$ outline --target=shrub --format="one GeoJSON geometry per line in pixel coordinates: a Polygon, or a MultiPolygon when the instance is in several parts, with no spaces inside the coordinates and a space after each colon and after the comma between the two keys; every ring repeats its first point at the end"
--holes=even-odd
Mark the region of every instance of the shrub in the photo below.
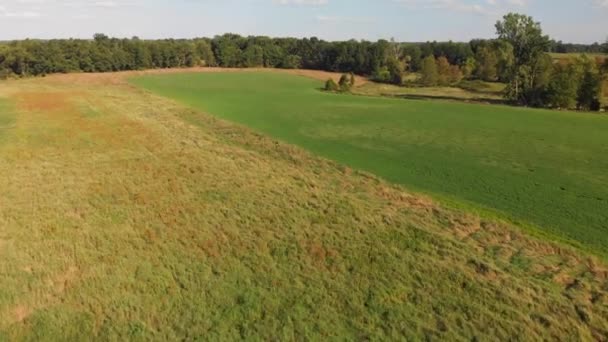
{"type": "Polygon", "coordinates": [[[421,83],[425,86],[436,86],[439,81],[439,77],[437,65],[436,61],[434,56],[427,56],[423,61],[421,69],[422,78],[421,79],[421,83]]]}
{"type": "Polygon", "coordinates": [[[334,92],[339,90],[339,88],[338,84],[331,78],[327,80],[325,84],[325,88],[323,88],[327,91],[331,91],[334,92]]]}
{"type": "Polygon", "coordinates": [[[463,74],[460,67],[456,65],[450,65],[449,70],[449,74],[448,79],[451,84],[456,84],[460,82],[463,78],[463,74]]]}
{"type": "Polygon", "coordinates": [[[339,81],[339,85],[340,91],[342,91],[346,92],[350,90],[351,86],[351,79],[350,75],[346,74],[343,74],[340,79],[339,81]]]}
{"type": "Polygon", "coordinates": [[[352,89],[356,84],[356,78],[354,74],[354,73],[351,72],[350,75],[350,82],[349,84],[352,89]]]}
{"type": "Polygon", "coordinates": [[[375,70],[372,76],[372,80],[376,81],[377,82],[389,82],[389,81],[391,77],[390,73],[387,67],[382,67],[375,70]]]}
{"type": "Polygon", "coordinates": [[[438,84],[442,86],[446,86],[450,84],[450,64],[447,58],[443,56],[442,56],[438,58],[437,57],[436,61],[438,77],[437,80],[438,80],[438,84]]]}

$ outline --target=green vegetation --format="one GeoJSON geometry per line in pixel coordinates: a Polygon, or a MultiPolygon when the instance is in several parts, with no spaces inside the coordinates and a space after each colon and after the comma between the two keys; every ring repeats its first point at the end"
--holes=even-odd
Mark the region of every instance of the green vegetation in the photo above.
{"type": "Polygon", "coordinates": [[[433,56],[427,56],[422,63],[421,72],[422,76],[421,81],[422,85],[430,87],[438,85],[439,74],[436,61],[433,56]]]}
{"type": "Polygon", "coordinates": [[[608,204],[607,159],[599,157],[606,153],[608,118],[593,115],[496,106],[487,106],[445,102],[427,102],[353,96],[341,96],[317,91],[318,83],[307,79],[272,73],[253,73],[156,75],[133,79],[133,83],[196,108],[239,123],[358,169],[366,170],[408,187],[493,209],[517,221],[534,224],[560,237],[575,241],[600,253],[608,248],[607,220],[608,204]]]}
{"type": "MultiPolygon", "coordinates": [[[[608,333],[606,263],[579,251],[531,237],[510,226],[446,208],[376,178],[318,158],[298,148],[289,146],[134,87],[122,80],[123,75],[97,75],[65,75],[0,83],[1,103],[11,103],[14,115],[0,152],[0,340],[369,340],[516,340],[524,336],[532,340],[599,340],[608,333]]],[[[355,133],[352,124],[368,124],[369,108],[378,115],[409,106],[431,110],[414,116],[418,121],[440,108],[486,108],[375,99],[317,92],[318,82],[273,74],[261,74],[187,75],[138,80],[152,85],[183,86],[189,101],[227,110],[227,117],[245,117],[241,107],[249,103],[250,121],[285,135],[293,133],[293,115],[297,115],[305,135],[293,134],[293,138],[327,144],[314,121],[343,126],[342,135],[355,133]],[[303,101],[312,97],[324,106],[317,116],[303,101]],[[248,92],[230,93],[235,85],[248,92]],[[343,121],[345,113],[352,113],[351,121],[343,121]],[[258,116],[264,110],[273,116],[258,116]]],[[[355,156],[356,148],[338,144],[345,156],[355,156]]],[[[370,139],[352,138],[359,146],[370,146],[370,139]]],[[[417,136],[429,146],[435,136],[417,136]]],[[[496,108],[515,116],[518,110],[496,108]]],[[[414,155],[402,162],[416,161],[414,155]]]]}
{"type": "Polygon", "coordinates": [[[330,92],[344,92],[342,93],[350,92],[355,85],[356,81],[355,75],[351,73],[351,74],[342,74],[337,84],[333,79],[334,78],[329,78],[325,83],[324,90],[330,92]]]}
{"type": "Polygon", "coordinates": [[[340,90],[340,88],[338,84],[332,79],[331,78],[326,81],[324,89],[326,91],[332,92],[336,92],[340,90]]]}
{"type": "Polygon", "coordinates": [[[585,56],[571,63],[573,67],[564,69],[561,63],[555,63],[550,55],[546,52],[551,44],[549,37],[543,35],[540,23],[536,22],[529,16],[510,13],[496,24],[499,42],[506,43],[510,48],[511,57],[505,69],[504,78],[507,83],[506,98],[514,103],[527,106],[598,111],[604,107],[608,107],[608,103],[602,103],[604,80],[608,78],[608,73],[602,68],[603,60],[599,59],[591,59],[585,56]],[[566,76],[570,77],[571,81],[567,82],[566,76]]]}
{"type": "Polygon", "coordinates": [[[428,87],[457,85],[463,78],[463,74],[459,66],[455,65],[451,65],[446,57],[435,58],[432,56],[428,56],[423,60],[421,70],[420,69],[421,76],[420,83],[424,86],[428,87]]]}

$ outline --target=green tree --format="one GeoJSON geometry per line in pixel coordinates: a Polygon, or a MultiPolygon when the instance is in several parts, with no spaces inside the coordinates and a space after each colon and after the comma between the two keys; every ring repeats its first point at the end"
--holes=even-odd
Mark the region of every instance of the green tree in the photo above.
{"type": "Polygon", "coordinates": [[[463,74],[463,77],[468,79],[472,76],[477,67],[477,63],[475,58],[471,57],[470,57],[468,58],[467,58],[461,69],[463,74]]]}
{"type": "Polygon", "coordinates": [[[258,67],[263,66],[264,62],[264,51],[262,47],[254,44],[255,45],[249,45],[245,50],[243,54],[243,66],[248,67],[258,67]]]}
{"type": "Polygon", "coordinates": [[[300,56],[289,54],[291,55],[286,55],[280,65],[281,68],[288,69],[298,69],[300,68],[302,64],[302,60],[300,56]]]}
{"type": "Polygon", "coordinates": [[[437,57],[436,61],[438,77],[438,82],[437,83],[442,86],[446,86],[450,84],[450,64],[448,60],[445,56],[442,56],[438,58],[437,57]]]}
{"type": "Polygon", "coordinates": [[[394,84],[401,85],[403,82],[403,75],[405,67],[404,62],[392,56],[387,59],[387,69],[389,73],[389,79],[388,81],[394,84]]]}
{"type": "Polygon", "coordinates": [[[419,46],[417,45],[406,45],[403,49],[404,54],[409,57],[408,70],[412,72],[414,72],[420,70],[422,61],[422,52],[419,46]]]}
{"type": "Polygon", "coordinates": [[[32,61],[32,57],[28,51],[19,45],[15,45],[10,49],[8,54],[4,63],[6,64],[13,74],[21,76],[27,76],[29,73],[29,66],[32,61]]]}
{"type": "Polygon", "coordinates": [[[538,103],[538,96],[542,91],[540,76],[546,72],[546,63],[545,52],[549,46],[549,40],[547,36],[543,35],[541,27],[539,23],[534,21],[532,17],[513,13],[505,15],[502,21],[497,22],[496,29],[499,39],[504,42],[509,43],[513,48],[513,64],[508,73],[507,79],[508,83],[507,92],[507,98],[515,102],[526,105],[533,105],[538,103]]]}
{"type": "Polygon", "coordinates": [[[577,100],[580,81],[580,68],[574,64],[557,64],[554,67],[548,86],[548,103],[552,108],[569,109],[574,109],[577,105],[577,100]]]}
{"type": "Polygon", "coordinates": [[[278,67],[282,64],[285,59],[285,52],[281,47],[274,44],[271,44],[264,46],[264,65],[271,68],[278,67]]]}
{"type": "Polygon", "coordinates": [[[206,40],[200,40],[195,41],[195,48],[197,55],[199,59],[199,64],[203,66],[215,66],[216,64],[215,56],[212,51],[211,46],[206,40]]]}
{"type": "Polygon", "coordinates": [[[579,61],[582,71],[582,76],[580,82],[580,86],[578,90],[577,105],[580,110],[599,110],[601,105],[602,78],[595,62],[584,55],[579,61]]]}
{"type": "Polygon", "coordinates": [[[513,46],[508,42],[501,40],[497,40],[493,42],[492,46],[495,52],[497,60],[497,76],[499,81],[504,82],[508,82],[509,80],[510,73],[512,70],[514,63],[514,53],[513,46]]]}
{"type": "Polygon", "coordinates": [[[421,67],[421,83],[426,86],[436,86],[439,80],[439,76],[438,72],[437,65],[435,58],[431,55],[423,59],[421,67]]]}
{"type": "Polygon", "coordinates": [[[242,56],[241,57],[242,51],[235,41],[230,37],[224,36],[218,39],[215,49],[215,54],[220,66],[225,67],[237,67],[241,66],[242,56]]]}
{"type": "Polygon", "coordinates": [[[150,52],[146,47],[145,43],[144,43],[139,40],[133,41],[131,53],[133,54],[134,66],[135,69],[145,69],[150,68],[152,64],[150,52]]]}
{"type": "Polygon", "coordinates": [[[338,83],[340,91],[346,92],[351,90],[351,78],[349,74],[343,74],[339,80],[339,83],[338,83]]]}
{"type": "Polygon", "coordinates": [[[372,75],[372,79],[377,82],[383,82],[387,83],[390,82],[391,76],[391,74],[386,66],[382,66],[376,69],[375,69],[372,75]]]}
{"type": "Polygon", "coordinates": [[[479,48],[476,54],[477,68],[475,73],[477,78],[486,81],[496,81],[498,77],[498,60],[496,50],[490,46],[484,46],[479,48]]]}

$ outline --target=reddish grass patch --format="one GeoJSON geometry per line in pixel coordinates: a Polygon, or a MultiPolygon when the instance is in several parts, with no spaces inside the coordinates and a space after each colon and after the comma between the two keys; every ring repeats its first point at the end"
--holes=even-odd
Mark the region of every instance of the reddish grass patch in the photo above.
{"type": "Polygon", "coordinates": [[[17,307],[13,309],[13,313],[15,320],[15,321],[19,323],[24,321],[25,320],[31,315],[32,311],[30,308],[24,305],[18,305],[17,307]]]}
{"type": "Polygon", "coordinates": [[[62,93],[36,92],[32,92],[30,93],[25,93],[19,94],[16,98],[20,109],[29,112],[54,112],[66,110],[72,111],[69,99],[69,95],[62,93]]]}

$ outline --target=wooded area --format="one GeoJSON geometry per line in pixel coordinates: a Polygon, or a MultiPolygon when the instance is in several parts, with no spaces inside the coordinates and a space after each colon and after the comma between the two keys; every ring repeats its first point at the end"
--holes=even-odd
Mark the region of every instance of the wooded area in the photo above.
{"type": "Polygon", "coordinates": [[[352,73],[369,76],[376,81],[402,85],[407,73],[421,73],[420,80],[409,85],[445,86],[458,84],[463,78],[508,83],[506,98],[514,103],[529,106],[591,110],[597,110],[608,104],[602,103],[602,85],[608,71],[608,60],[583,57],[578,59],[554,62],[547,52],[608,52],[608,43],[585,45],[556,42],[543,35],[539,25],[529,17],[510,13],[497,26],[498,39],[492,40],[473,40],[467,43],[445,42],[401,43],[391,40],[330,42],[314,38],[274,38],[255,36],[244,37],[232,33],[212,38],[152,40],[111,38],[103,34],[96,34],[93,40],[68,39],[64,40],[25,40],[0,43],[0,78],[44,75],[52,73],[83,72],[99,72],[201,66],[241,67],[300,68],[352,73]]]}

